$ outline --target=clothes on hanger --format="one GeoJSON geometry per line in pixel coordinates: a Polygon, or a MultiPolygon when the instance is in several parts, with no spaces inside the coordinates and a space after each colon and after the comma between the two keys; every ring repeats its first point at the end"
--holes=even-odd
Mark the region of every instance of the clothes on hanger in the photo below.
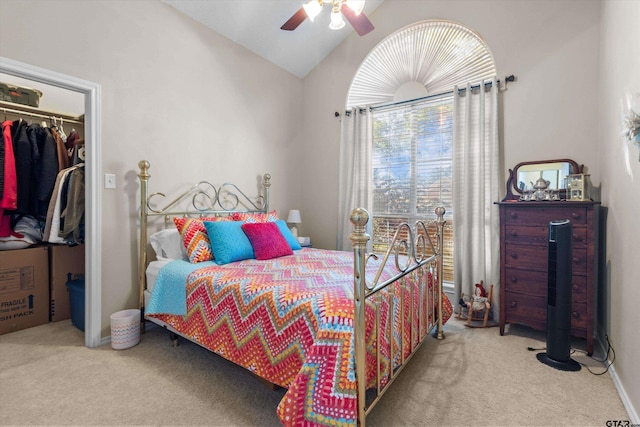
{"type": "Polygon", "coordinates": [[[67,150],[68,157],[71,161],[71,165],[77,164],[73,160],[75,155],[76,147],[80,139],[79,135],[75,129],[72,129],[65,142],[65,146],[67,150]]]}
{"type": "Polygon", "coordinates": [[[65,203],[60,203],[64,208],[61,213],[60,218],[60,227],[59,236],[67,240],[67,244],[74,245],[84,242],[84,223],[85,201],[84,168],[84,163],[69,173],[68,181],[68,189],[66,192],[67,197],[65,203]]]}
{"type": "Polygon", "coordinates": [[[15,210],[17,206],[17,180],[11,130],[12,121],[6,119],[2,124],[2,140],[4,149],[2,155],[3,166],[2,183],[2,192],[0,196],[0,237],[6,237],[12,235],[13,231],[10,225],[10,218],[4,214],[6,210],[15,210]]]}
{"type": "MultiPolygon", "coordinates": [[[[69,194],[69,185],[70,181],[67,179],[73,171],[81,168],[84,169],[84,164],[80,164],[60,171],[57,176],[52,196],[49,204],[43,236],[43,241],[53,243],[67,243],[74,244],[81,243],[84,237],[81,232],[81,224],[84,217],[84,191],[81,196],[78,192],[80,183],[76,183],[73,192],[73,197],[65,199],[64,193],[69,194]],[[69,212],[64,215],[70,221],[65,228],[62,222],[62,216],[63,208],[69,212]],[[68,202],[73,203],[81,203],[81,205],[68,210],[68,202]],[[72,234],[73,242],[67,242],[65,238],[72,234]]],[[[84,188],[84,171],[80,174],[76,174],[76,180],[82,179],[82,188],[84,188]]]]}
{"type": "Polygon", "coordinates": [[[58,171],[68,168],[70,164],[67,152],[66,147],[60,136],[58,131],[54,125],[50,130],[52,135],[56,143],[56,149],[58,160],[58,171]]]}
{"type": "MultiPolygon", "coordinates": [[[[56,213],[57,223],[52,233],[50,223],[48,233],[42,240],[57,243],[77,244],[84,240],[84,163],[79,157],[78,143],[84,143],[74,128],[68,138],[64,133],[61,119],[59,127],[47,125],[45,120],[42,124],[32,123],[22,118],[16,120],[3,120],[2,125],[2,140],[0,144],[0,237],[17,236],[14,230],[17,221],[25,216],[34,218],[44,230],[51,219],[49,214],[51,210],[56,213]],[[60,194],[64,194],[64,200],[57,200],[60,194]],[[58,184],[59,175],[64,171],[62,175],[58,184]],[[75,162],[77,167],[71,167],[75,162]],[[62,176],[68,179],[62,181],[62,176]]],[[[84,157],[84,146],[82,145],[82,157],[84,157]]]]}

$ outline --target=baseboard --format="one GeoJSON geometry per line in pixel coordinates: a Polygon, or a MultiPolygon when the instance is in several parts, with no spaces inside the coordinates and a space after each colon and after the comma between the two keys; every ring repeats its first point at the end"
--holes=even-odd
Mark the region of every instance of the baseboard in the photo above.
{"type": "Polygon", "coordinates": [[[610,374],[625,408],[629,416],[632,425],[640,425],[640,418],[637,411],[626,392],[619,378],[613,365],[609,369],[610,374]]]}
{"type": "MultiPolygon", "coordinates": [[[[609,368],[609,373],[612,379],[620,397],[623,404],[629,416],[632,425],[640,425],[640,418],[637,411],[628,395],[627,394],[625,389],[618,376],[613,363],[609,368]]],[[[598,335],[596,338],[596,342],[600,349],[603,354],[607,354],[607,350],[604,346],[604,342],[598,335]]],[[[609,364],[612,361],[607,360],[609,364]]]]}

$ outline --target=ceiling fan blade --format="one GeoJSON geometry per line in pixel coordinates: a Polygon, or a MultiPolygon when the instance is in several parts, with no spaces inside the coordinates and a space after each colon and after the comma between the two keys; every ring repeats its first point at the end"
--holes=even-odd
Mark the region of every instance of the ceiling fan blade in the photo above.
{"type": "Polygon", "coordinates": [[[307,17],[307,15],[304,8],[300,8],[292,17],[281,26],[281,30],[291,31],[296,29],[307,17]]]}
{"type": "Polygon", "coordinates": [[[343,3],[341,9],[343,15],[352,26],[359,35],[361,36],[365,35],[373,30],[374,26],[364,13],[365,12],[361,12],[358,16],[350,7],[343,3]]]}

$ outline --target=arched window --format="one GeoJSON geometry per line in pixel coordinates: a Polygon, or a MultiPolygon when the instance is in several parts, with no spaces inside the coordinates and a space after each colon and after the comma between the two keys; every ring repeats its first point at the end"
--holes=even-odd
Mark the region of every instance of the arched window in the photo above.
{"type": "Polygon", "coordinates": [[[416,23],[399,30],[385,38],[368,54],[355,75],[348,93],[347,108],[384,104],[445,93],[453,90],[454,86],[477,82],[490,78],[496,74],[493,57],[487,46],[477,33],[455,22],[438,20],[429,20],[416,23]]]}
{"type": "Polygon", "coordinates": [[[372,107],[373,138],[371,144],[371,163],[363,167],[371,169],[372,244],[375,252],[385,251],[398,225],[403,222],[432,219],[436,205],[447,208],[449,225],[445,235],[444,281],[453,282],[453,205],[453,87],[479,83],[494,76],[496,72],[492,54],[480,36],[464,26],[450,21],[431,20],[413,24],[392,34],[378,44],[365,59],[355,75],[348,93],[347,107],[372,107]]]}

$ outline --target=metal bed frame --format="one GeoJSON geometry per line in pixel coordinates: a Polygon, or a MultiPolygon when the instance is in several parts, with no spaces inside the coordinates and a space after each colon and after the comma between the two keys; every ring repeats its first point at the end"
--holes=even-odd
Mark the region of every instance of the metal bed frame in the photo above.
{"type": "MultiPolygon", "coordinates": [[[[435,330],[435,337],[440,340],[444,338],[443,327],[443,238],[445,209],[438,206],[435,210],[436,220],[431,222],[419,221],[412,226],[406,223],[399,225],[374,278],[369,282],[365,274],[367,261],[379,256],[365,253],[370,236],[364,231],[370,215],[362,208],[353,209],[350,218],[354,228],[350,236],[354,255],[354,315],[355,367],[358,402],[358,425],[366,426],[366,416],[388,389],[430,333],[435,330]],[[390,367],[388,381],[383,385],[380,369],[381,342],[377,340],[377,355],[376,386],[372,397],[367,398],[366,385],[365,309],[368,300],[375,308],[376,336],[380,336],[381,318],[378,307],[383,297],[380,291],[399,281],[404,290],[410,279],[422,284],[418,304],[418,313],[412,312],[415,305],[414,293],[410,292],[409,310],[410,330],[410,353],[405,357],[404,338],[400,339],[400,365],[390,367]],[[379,280],[383,268],[387,262],[394,262],[399,274],[383,282],[379,280]],[[435,227],[435,245],[429,231],[430,227],[435,227]],[[430,279],[435,286],[431,291],[428,285],[430,279]],[[437,310],[437,318],[429,318],[437,310]],[[412,324],[416,316],[418,320],[417,325],[412,324]],[[437,306],[433,307],[434,298],[437,306]]],[[[140,227],[138,280],[139,284],[139,307],[141,311],[141,332],[144,332],[145,318],[144,314],[145,302],[148,231],[150,217],[164,217],[165,226],[176,216],[204,216],[227,215],[234,212],[269,212],[270,174],[263,175],[262,188],[264,194],[252,199],[230,182],[217,187],[207,181],[200,181],[167,202],[165,193],[156,192],[149,195],[150,163],[144,159],[138,163],[140,184],[140,227]],[[157,201],[165,202],[159,208],[157,201]]],[[[405,292],[400,292],[401,337],[405,336],[405,292]]],[[[394,361],[393,340],[390,340],[390,358],[392,366],[394,361]]],[[[393,295],[388,299],[393,313],[393,295]]]]}

